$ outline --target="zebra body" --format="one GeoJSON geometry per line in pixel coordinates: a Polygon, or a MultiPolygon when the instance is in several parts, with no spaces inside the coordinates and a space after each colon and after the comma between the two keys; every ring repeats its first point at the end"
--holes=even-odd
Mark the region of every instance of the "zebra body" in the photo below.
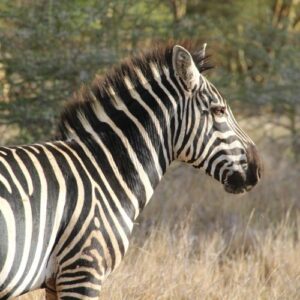
{"type": "Polygon", "coordinates": [[[205,68],[205,47],[194,55],[181,46],[172,45],[129,60],[103,79],[95,81],[90,88],[81,91],[62,113],[56,141],[42,144],[0,148],[0,299],[7,299],[39,287],[45,287],[60,299],[93,299],[98,297],[103,280],[119,265],[127,249],[134,221],[150,199],[154,190],[171,162],[175,160],[185,161],[197,168],[202,167],[211,176],[220,181],[228,192],[239,193],[249,190],[256,184],[260,176],[260,164],[253,142],[238,126],[226,102],[216,89],[201,73],[205,68]]]}
{"type": "MultiPolygon", "coordinates": [[[[1,288],[0,297],[4,299],[10,295],[17,295],[25,291],[40,287],[45,280],[55,278],[55,286],[67,280],[71,270],[79,272],[83,259],[85,261],[83,270],[93,276],[94,283],[89,283],[90,290],[89,295],[96,297],[99,293],[99,287],[104,277],[119,264],[128,247],[128,238],[132,229],[135,210],[140,210],[136,203],[129,204],[126,208],[120,201],[122,192],[112,190],[113,183],[105,178],[102,169],[106,164],[97,162],[85,145],[72,141],[60,141],[52,143],[12,148],[1,148],[0,156],[2,176],[0,180],[3,190],[0,204],[2,237],[7,239],[10,243],[1,243],[1,261],[2,265],[1,279],[5,289],[1,288]],[[13,207],[11,205],[14,199],[18,199],[13,207]],[[9,255],[2,257],[3,252],[9,255]],[[106,260],[102,261],[100,254],[106,260]],[[98,287],[92,289],[93,284],[98,287]]],[[[61,293],[61,297],[72,296],[72,293],[61,293]]],[[[80,282],[86,275],[82,274],[77,277],[80,282]]]]}

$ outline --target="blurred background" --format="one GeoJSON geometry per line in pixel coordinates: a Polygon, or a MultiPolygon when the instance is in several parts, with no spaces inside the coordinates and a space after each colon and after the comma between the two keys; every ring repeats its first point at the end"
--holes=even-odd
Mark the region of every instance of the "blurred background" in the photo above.
{"type": "Polygon", "coordinates": [[[133,235],[133,244],[123,264],[104,286],[103,299],[300,299],[300,251],[299,238],[300,194],[299,190],[300,176],[300,0],[209,0],[106,0],[0,0],[0,141],[1,145],[27,143],[48,140],[53,136],[56,120],[64,104],[82,84],[88,84],[96,74],[101,74],[125,57],[169,39],[184,39],[208,43],[207,50],[215,67],[205,74],[226,97],[241,125],[258,145],[265,167],[263,179],[259,186],[245,196],[227,195],[220,185],[200,172],[184,165],[175,163],[167,173],[151,202],[139,220],[133,235]]]}

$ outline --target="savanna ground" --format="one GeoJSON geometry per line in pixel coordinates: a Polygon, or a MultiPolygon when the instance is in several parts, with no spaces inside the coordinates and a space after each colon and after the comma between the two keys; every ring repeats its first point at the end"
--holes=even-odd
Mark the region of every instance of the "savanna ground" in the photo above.
{"type": "MultiPolygon", "coordinates": [[[[156,192],[154,197],[136,224],[129,250],[122,264],[109,278],[104,284],[101,299],[123,300],[128,299],[148,300],[195,299],[300,299],[300,244],[299,240],[300,218],[299,210],[300,206],[299,188],[300,176],[299,168],[283,154],[284,150],[275,144],[264,141],[266,131],[261,130],[257,131],[249,130],[258,142],[264,165],[264,175],[260,184],[251,192],[241,196],[226,194],[220,185],[197,170],[181,164],[175,164],[167,173],[156,192]]],[[[38,291],[19,298],[23,300],[44,299],[44,291],[38,291]]]]}

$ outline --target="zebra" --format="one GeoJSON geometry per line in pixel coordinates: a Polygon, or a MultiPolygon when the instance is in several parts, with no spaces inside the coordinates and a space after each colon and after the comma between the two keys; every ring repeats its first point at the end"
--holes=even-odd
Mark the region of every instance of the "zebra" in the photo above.
{"type": "Polygon", "coordinates": [[[46,289],[46,299],[98,299],[104,279],[121,263],[129,244],[129,239],[136,219],[148,202],[171,162],[181,161],[203,170],[222,184],[228,193],[244,193],[257,184],[261,175],[261,164],[255,144],[238,125],[226,101],[210,81],[202,73],[210,67],[205,52],[206,44],[198,51],[188,44],[169,43],[135,55],[114,68],[101,78],[97,77],[90,86],[82,88],[65,107],[59,119],[56,138],[52,141],[29,145],[0,148],[0,299],[8,299],[41,287],[46,289]]]}

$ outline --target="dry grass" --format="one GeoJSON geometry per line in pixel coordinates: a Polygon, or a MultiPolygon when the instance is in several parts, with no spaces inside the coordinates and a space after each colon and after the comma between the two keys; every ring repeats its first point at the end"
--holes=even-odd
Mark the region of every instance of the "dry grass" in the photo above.
{"type": "MultiPolygon", "coordinates": [[[[265,170],[264,178],[261,184],[251,192],[243,196],[226,195],[221,186],[192,168],[176,165],[168,172],[150,204],[139,219],[134,231],[131,245],[123,263],[108,279],[104,284],[101,299],[124,300],[210,299],[300,299],[300,244],[299,240],[300,218],[300,200],[299,193],[300,171],[293,163],[281,158],[281,153],[274,151],[273,145],[261,145],[264,154],[265,170]],[[272,160],[267,154],[272,153],[272,160]]],[[[41,293],[36,297],[34,293],[18,299],[26,300],[42,299],[41,293]]]]}
{"type": "Polygon", "coordinates": [[[300,272],[299,259],[300,243],[294,243],[293,230],[284,226],[275,230],[271,230],[249,237],[240,232],[238,240],[228,240],[224,237],[223,233],[219,231],[209,236],[202,236],[197,239],[189,237],[189,228],[182,228],[175,234],[160,228],[152,232],[142,248],[136,244],[131,249],[126,261],[104,286],[102,297],[106,299],[124,300],[129,299],[150,300],[161,299],[252,299],[297,299],[300,291],[300,272]]]}
{"type": "Polygon", "coordinates": [[[45,298],[45,294],[44,290],[40,289],[41,290],[34,291],[25,295],[18,297],[14,298],[17,300],[44,300],[45,298]]]}

